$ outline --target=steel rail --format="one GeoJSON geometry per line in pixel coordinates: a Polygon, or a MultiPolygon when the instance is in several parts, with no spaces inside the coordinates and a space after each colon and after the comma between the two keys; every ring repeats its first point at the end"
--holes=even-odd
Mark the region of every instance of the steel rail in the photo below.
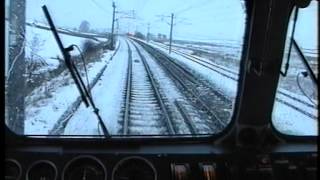
{"type": "MultiPolygon", "coordinates": [[[[199,58],[195,57],[183,52],[177,51],[179,50],[172,49],[172,51],[177,53],[190,60],[201,65],[218,73],[226,77],[235,81],[237,81],[237,79],[217,70],[213,69],[213,68],[208,66],[202,63],[205,63],[220,69],[224,71],[228,72],[234,75],[238,76],[239,74],[232,71],[218,66],[212,63],[208,62],[205,61],[199,58]]],[[[317,117],[308,112],[307,112],[296,106],[282,99],[276,97],[276,99],[277,101],[286,105],[307,116],[313,119],[317,119],[317,117]]],[[[305,101],[292,96],[280,90],[276,91],[280,94],[285,96],[293,100],[300,102],[300,103],[305,105],[310,108],[317,108],[316,105],[311,104],[305,101]]],[[[167,49],[166,45],[162,46],[160,46],[167,49]]]]}
{"type": "Polygon", "coordinates": [[[157,87],[151,71],[149,66],[145,58],[141,53],[137,46],[133,41],[132,43],[136,49],[143,63],[148,76],[150,82],[153,90],[155,92],[155,96],[159,104],[161,109],[163,112],[165,123],[166,124],[168,128],[169,134],[175,134],[175,131],[172,120],[169,115],[168,111],[163,101],[163,99],[157,87]]]}
{"type": "MultiPolygon", "coordinates": [[[[193,83],[192,88],[188,87],[185,80],[182,78],[187,77],[183,74],[185,70],[181,71],[177,70],[183,68],[163,54],[149,46],[143,43],[141,43],[141,44],[147,52],[156,59],[158,59],[158,60],[171,76],[172,77],[188,92],[192,95],[192,100],[196,100],[199,103],[203,110],[207,112],[209,116],[213,117],[213,118],[219,123],[215,125],[220,128],[224,128],[226,126],[226,122],[222,121],[216,114],[218,112],[214,112],[203,99],[201,96],[197,95],[196,91],[194,90],[197,86],[196,87],[193,83]],[[180,72],[179,73],[175,72],[172,71],[175,71],[171,69],[168,67],[173,67],[177,69],[175,70],[180,72]],[[171,65],[165,64],[164,64],[164,60],[165,61],[171,65]]],[[[196,83],[200,85],[200,82],[196,83]]],[[[216,94],[218,97],[219,95],[216,94]]]]}
{"type": "Polygon", "coordinates": [[[125,106],[124,120],[123,125],[123,135],[127,135],[129,130],[129,115],[130,103],[130,99],[132,80],[132,52],[130,47],[128,41],[126,41],[128,49],[128,60],[127,77],[126,89],[125,106]]]}

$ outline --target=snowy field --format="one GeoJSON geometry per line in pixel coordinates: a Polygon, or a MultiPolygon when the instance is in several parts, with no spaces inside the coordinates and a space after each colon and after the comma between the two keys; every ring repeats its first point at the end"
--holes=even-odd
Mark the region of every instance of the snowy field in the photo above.
{"type": "MultiPolygon", "coordinates": [[[[103,54],[102,60],[91,64],[88,68],[90,82],[94,79],[103,66],[107,66],[101,77],[92,89],[92,95],[97,107],[100,109],[100,114],[111,134],[118,134],[119,128],[119,119],[121,119],[121,113],[123,97],[123,90],[125,87],[128,53],[127,46],[124,38],[119,38],[119,49],[113,58],[110,58],[114,52],[111,51],[103,54]]],[[[33,99],[38,99],[35,104],[27,104],[26,134],[48,134],[54,127],[64,113],[79,97],[72,79],[66,75],[62,75],[47,82],[41,87],[35,89],[31,95],[27,97],[27,101],[36,101],[33,99]],[[46,87],[50,87],[50,98],[41,97],[46,87]]],[[[277,129],[285,133],[291,134],[308,135],[317,133],[317,121],[298,112],[281,102],[276,101],[275,108],[273,115],[273,121],[277,129]]],[[[189,60],[177,53],[174,52],[170,55],[175,58],[178,62],[184,65],[211,83],[213,87],[234,101],[236,97],[237,85],[237,81],[232,80],[199,64],[189,60]]],[[[78,109],[73,113],[64,130],[63,135],[99,135],[98,124],[97,118],[92,111],[92,107],[86,108],[82,102],[78,109]]],[[[170,99],[183,99],[179,92],[173,89],[172,84],[166,79],[163,70],[157,68],[152,59],[149,55],[142,51],[145,56],[147,57],[152,68],[162,86],[168,88],[166,95],[170,99]],[[160,81],[164,81],[170,84],[166,85],[160,81]],[[174,93],[168,95],[169,91],[174,93]]],[[[288,103],[293,103],[298,107],[311,114],[317,116],[317,109],[306,106],[282,95],[276,96],[288,103]]],[[[306,97],[281,89],[282,92],[301,100],[308,102],[306,97]]],[[[153,44],[153,46],[166,53],[166,49],[157,45],[153,44]]],[[[195,121],[200,121],[199,117],[194,116],[195,121]]],[[[237,69],[228,69],[235,73],[237,69]]],[[[229,73],[230,76],[236,77],[233,73],[229,73]]],[[[180,122],[182,126],[186,125],[180,122]]]]}
{"type": "MultiPolygon", "coordinates": [[[[279,101],[276,101],[272,120],[275,127],[280,131],[286,134],[297,135],[311,135],[318,134],[318,125],[317,121],[318,113],[318,109],[308,107],[303,104],[277,93],[277,97],[290,104],[293,104],[297,107],[311,114],[317,118],[311,118],[301,113],[279,101]]],[[[188,59],[173,51],[170,55],[180,62],[201,75],[203,77],[211,82],[215,88],[226,95],[235,100],[237,93],[237,86],[238,82],[230,79],[188,59]]],[[[284,92],[289,95],[309,103],[310,105],[310,102],[308,98],[300,94],[294,93],[282,88],[278,88],[278,92],[284,92]]],[[[157,48],[163,52],[169,55],[168,50],[162,46],[156,43],[148,43],[157,48]]],[[[224,67],[234,72],[239,71],[236,69],[230,69],[230,67],[224,67]]],[[[180,50],[180,47],[175,49],[180,50]]],[[[225,50],[223,47],[221,51],[225,50]]],[[[229,53],[233,51],[226,51],[229,53]]],[[[314,102],[318,102],[315,99],[314,102]]],[[[203,59],[205,58],[197,57],[203,59]]],[[[317,104],[314,105],[317,107],[317,104]]],[[[235,55],[235,57],[239,55],[235,55]]]]}
{"type": "MultiPolygon", "coordinates": [[[[33,90],[26,98],[26,111],[25,130],[25,134],[36,134],[43,135],[48,134],[60,117],[70,105],[76,101],[79,96],[75,85],[68,70],[64,70],[59,76],[46,81],[39,87],[33,90]]],[[[61,57],[61,53],[51,32],[46,30],[29,27],[27,25],[27,42],[32,42],[33,37],[37,37],[39,41],[42,41],[41,46],[36,53],[49,65],[44,67],[38,73],[55,69],[58,65],[58,61],[52,58],[59,56],[61,57]]],[[[99,59],[87,65],[89,83],[91,83],[98,73],[109,63],[110,59],[114,52],[115,51],[108,51],[102,55],[99,59]]],[[[73,44],[77,44],[81,49],[82,43],[88,39],[65,35],[60,35],[65,47],[66,46],[73,44]]],[[[26,57],[30,56],[32,52],[32,44],[28,43],[26,47],[26,57]]],[[[80,53],[76,52],[71,55],[77,55],[80,53]]],[[[85,80],[83,73],[81,77],[85,80]]]]}
{"type": "MultiPolygon", "coordinates": [[[[100,114],[111,134],[118,134],[120,126],[119,122],[122,113],[123,89],[125,89],[125,83],[127,72],[128,49],[124,38],[119,38],[117,54],[114,50],[103,54],[100,60],[90,63],[88,67],[89,77],[89,81],[92,82],[105,65],[106,67],[101,77],[92,89],[92,95],[97,107],[100,109],[100,114]],[[115,53],[114,58],[110,58],[115,53]]],[[[61,76],[55,78],[48,81],[42,86],[34,90],[26,99],[27,102],[35,102],[37,103],[27,104],[26,111],[25,134],[32,134],[47,135],[56,126],[66,112],[79,97],[78,93],[72,79],[68,76],[68,72],[63,72],[61,76]],[[49,90],[50,94],[45,96],[44,93],[49,90]]],[[[308,135],[317,134],[317,121],[293,109],[282,102],[276,101],[273,116],[273,121],[276,128],[285,133],[289,134],[308,135]]],[[[237,94],[237,88],[238,82],[222,75],[188,59],[178,53],[173,52],[169,55],[176,59],[178,63],[182,64],[195,73],[210,83],[215,89],[234,101],[237,94]]],[[[79,107],[70,116],[70,118],[63,131],[62,135],[99,135],[100,133],[97,119],[93,112],[91,107],[86,108],[82,102],[79,107]]],[[[173,87],[168,80],[165,76],[163,70],[157,68],[150,56],[139,46],[145,56],[148,60],[162,87],[169,88],[165,94],[170,99],[178,99],[183,100],[182,95],[176,90],[172,89],[173,87]],[[169,91],[174,93],[168,95],[169,91]]],[[[51,48],[47,47],[38,52],[43,58],[48,59],[59,54],[59,49],[54,46],[54,42],[50,42],[51,33],[41,33],[42,30],[29,29],[31,37],[36,36],[46,39],[46,43],[51,44],[51,48]]],[[[293,104],[303,110],[317,117],[317,108],[308,107],[283,95],[279,94],[276,97],[282,99],[285,103],[293,104]]],[[[80,46],[84,39],[76,37],[69,37],[64,34],[63,43],[78,43],[80,46]]],[[[308,102],[307,98],[301,95],[282,89],[278,90],[303,101],[308,102]]],[[[230,71],[225,73],[236,79],[238,78],[238,70],[233,68],[217,65],[230,71]]],[[[151,43],[152,46],[167,54],[169,52],[161,44],[151,43]]],[[[221,52],[224,51],[227,53],[236,52],[226,48],[222,48],[221,52]]],[[[193,119],[200,124],[200,119],[195,115],[193,119]]],[[[207,62],[212,62],[205,58],[197,57],[207,62]]],[[[174,47],[175,50],[181,50],[181,48],[174,47]]],[[[181,127],[186,126],[180,121],[181,127]]],[[[183,51],[186,53],[191,53],[191,51],[183,51]]],[[[240,55],[234,54],[233,58],[240,55]]],[[[205,126],[198,129],[205,129],[205,126]]],[[[216,71],[222,71],[220,68],[216,71]]],[[[30,55],[29,51],[26,55],[30,55]]]]}
{"type": "Polygon", "coordinates": [[[207,44],[186,43],[173,43],[173,46],[183,49],[188,49],[196,51],[198,50],[207,52],[215,54],[219,53],[218,54],[225,57],[231,57],[235,59],[240,59],[241,53],[241,48],[242,44],[240,42],[232,41],[216,41],[218,40],[211,42],[209,46],[208,42],[207,44]]]}
{"type": "MultiPolygon", "coordinates": [[[[48,134],[48,131],[52,129],[54,125],[60,117],[65,111],[79,96],[77,89],[67,70],[62,75],[51,80],[47,82],[42,86],[34,90],[30,95],[26,97],[26,102],[32,102],[36,101],[37,103],[27,104],[26,109],[25,134],[48,134]],[[50,98],[47,98],[44,92],[47,86],[50,88],[50,98]]],[[[95,78],[104,65],[108,64],[113,52],[109,52],[103,54],[102,60],[88,66],[88,77],[90,82],[95,78]]]]}

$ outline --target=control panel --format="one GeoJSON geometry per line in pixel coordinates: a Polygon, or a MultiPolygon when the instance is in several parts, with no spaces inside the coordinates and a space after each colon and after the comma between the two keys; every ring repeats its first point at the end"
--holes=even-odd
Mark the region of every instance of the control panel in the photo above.
{"type": "Polygon", "coordinates": [[[279,152],[274,152],[266,154],[246,152],[238,153],[206,147],[186,147],[182,148],[172,147],[163,148],[163,147],[124,149],[113,150],[107,149],[69,149],[46,147],[38,148],[24,148],[10,149],[6,154],[5,167],[6,165],[6,179],[48,180],[77,180],[81,179],[100,180],[229,180],[238,179],[281,180],[285,179],[296,180],[315,180],[317,172],[317,153],[306,152],[302,153],[293,152],[289,153],[279,152]]]}

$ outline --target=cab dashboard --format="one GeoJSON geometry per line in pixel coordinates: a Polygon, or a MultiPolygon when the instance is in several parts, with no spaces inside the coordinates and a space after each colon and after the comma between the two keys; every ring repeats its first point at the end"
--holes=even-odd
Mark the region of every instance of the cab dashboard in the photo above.
{"type": "Polygon", "coordinates": [[[142,180],[189,180],[196,179],[211,180],[256,179],[271,180],[290,179],[299,180],[306,179],[315,180],[317,176],[317,146],[313,143],[293,143],[274,145],[264,149],[258,149],[253,146],[239,146],[221,145],[207,142],[191,141],[178,141],[174,140],[154,143],[146,141],[139,143],[131,141],[124,141],[86,140],[65,139],[63,142],[59,141],[46,141],[46,143],[31,143],[34,142],[27,139],[19,145],[7,145],[5,163],[6,167],[6,179],[51,179],[77,180],[80,179],[103,180],[110,179],[117,180],[128,179],[133,180],[137,179],[142,180]]]}

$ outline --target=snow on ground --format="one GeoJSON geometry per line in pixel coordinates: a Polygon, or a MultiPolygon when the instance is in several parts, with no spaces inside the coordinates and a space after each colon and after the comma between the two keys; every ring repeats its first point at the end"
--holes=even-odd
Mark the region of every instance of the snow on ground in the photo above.
{"type": "MultiPolygon", "coordinates": [[[[118,130],[118,121],[120,113],[121,108],[121,104],[123,97],[123,91],[125,83],[127,67],[128,55],[127,46],[124,40],[119,38],[120,42],[120,46],[118,51],[113,58],[113,60],[109,62],[108,67],[103,74],[101,78],[91,92],[96,106],[100,111],[100,115],[105,123],[110,134],[116,134],[118,130]]],[[[64,134],[67,135],[99,135],[98,128],[98,122],[97,118],[93,112],[91,107],[87,108],[82,103],[78,109],[70,120],[65,129],[64,134]]]]}
{"type": "MultiPolygon", "coordinates": [[[[318,134],[318,123],[317,119],[313,119],[280,102],[276,101],[272,119],[273,123],[277,129],[284,133],[294,135],[313,135],[318,134]]],[[[203,66],[191,61],[180,55],[172,51],[171,56],[177,60],[201,75],[210,81],[219,91],[233,99],[234,101],[237,93],[237,82],[223,76],[215,72],[208,69],[203,66]]],[[[293,100],[281,94],[277,93],[277,97],[299,108],[304,110],[309,113],[317,117],[318,113],[318,109],[308,107],[303,104],[293,100]]],[[[310,102],[306,97],[293,93],[279,87],[278,91],[284,92],[290,95],[306,102],[310,102]]],[[[165,48],[153,44],[149,44],[167,54],[169,53],[165,48]]]]}
{"type": "Polygon", "coordinates": [[[281,89],[281,91],[278,90],[278,92],[282,92],[294,98],[301,100],[302,102],[297,101],[284,95],[280,93],[277,93],[276,96],[277,97],[286,101],[291,104],[294,104],[294,106],[298,107],[303,110],[307,112],[316,116],[317,116],[317,109],[315,108],[314,107],[317,107],[318,102],[316,102],[312,103],[308,98],[303,95],[298,95],[300,94],[293,93],[284,89],[281,89]],[[305,103],[307,104],[310,106],[306,106],[305,103]],[[313,107],[309,107],[312,106],[314,106],[313,107]],[[304,103],[302,103],[303,101],[304,103]]]}
{"type": "MultiPolygon", "coordinates": [[[[179,44],[176,46],[172,46],[172,51],[176,50],[180,52],[188,54],[192,56],[196,56],[196,57],[206,61],[216,63],[214,64],[222,66],[225,68],[233,69],[233,71],[238,72],[239,67],[239,63],[241,55],[241,48],[238,48],[239,44],[236,44],[232,46],[225,46],[221,45],[221,47],[217,46],[213,47],[212,46],[208,49],[202,48],[202,44],[201,46],[195,45],[198,47],[192,47],[184,46],[179,44]],[[196,51],[196,49],[200,49],[202,51],[200,52],[196,51]],[[203,52],[208,52],[211,54],[201,53],[203,52]]],[[[164,48],[164,49],[168,49],[168,46],[162,43],[156,42],[152,42],[151,40],[151,43],[164,48]]]]}
{"type": "Polygon", "coordinates": [[[102,42],[105,42],[109,40],[106,38],[97,37],[96,39],[97,39],[102,42]]]}
{"type": "Polygon", "coordinates": [[[174,118],[175,124],[178,128],[177,134],[190,134],[189,128],[187,127],[186,122],[183,121],[183,118],[179,112],[174,104],[176,100],[180,102],[180,103],[183,102],[185,107],[187,110],[190,117],[194,122],[195,126],[197,129],[199,134],[214,133],[208,126],[208,124],[204,123],[205,119],[201,119],[199,115],[191,105],[190,103],[175,85],[173,81],[170,79],[168,74],[157,64],[155,59],[151,57],[151,55],[144,50],[138,43],[137,46],[141,52],[141,53],[146,59],[154,78],[159,85],[159,89],[165,96],[167,101],[171,103],[166,105],[171,107],[169,108],[173,111],[172,116],[174,118]]]}
{"type": "Polygon", "coordinates": [[[231,56],[236,60],[240,60],[241,54],[241,44],[232,44],[226,45],[225,43],[221,42],[219,43],[215,43],[211,45],[207,45],[189,44],[179,44],[175,43],[174,46],[184,48],[190,48],[195,50],[198,49],[208,52],[213,53],[218,53],[222,55],[223,56],[231,56]]]}
{"type": "MultiPolygon", "coordinates": [[[[171,52],[170,56],[174,58],[179,61],[180,64],[183,64],[194,71],[199,74],[204,78],[209,80],[210,82],[214,84],[215,88],[223,94],[227,96],[232,99],[236,99],[235,98],[237,94],[237,81],[230,81],[230,79],[224,76],[205,67],[201,65],[191,61],[187,59],[181,55],[174,52],[171,52]]],[[[168,55],[169,55],[168,51],[165,49],[156,45],[150,44],[151,45],[156,48],[168,55]]]]}
{"type": "MultiPolygon", "coordinates": [[[[50,80],[40,87],[35,89],[30,95],[26,97],[26,105],[25,134],[28,135],[36,134],[39,135],[46,135],[52,128],[57,121],[67,108],[76,100],[79,95],[79,93],[76,86],[71,78],[70,73],[66,70],[58,77],[54,78],[50,80]],[[45,88],[49,89],[50,94],[49,99],[45,92],[45,88]],[[30,102],[37,102],[31,105],[30,102]]],[[[88,77],[90,82],[95,78],[97,74],[102,68],[108,62],[114,51],[110,51],[104,54],[101,60],[94,63],[90,63],[88,66],[88,77]]]]}
{"type": "Polygon", "coordinates": [[[276,101],[274,106],[272,119],[273,125],[274,125],[276,129],[285,134],[292,135],[309,135],[313,136],[318,134],[318,120],[316,119],[312,119],[296,111],[290,107],[283,104],[277,101],[276,101]]]}
{"type": "MultiPolygon", "coordinates": [[[[111,134],[117,134],[119,117],[121,113],[121,103],[123,99],[123,91],[126,77],[128,53],[126,44],[124,38],[119,38],[121,44],[117,54],[114,57],[112,61],[109,61],[112,52],[105,53],[103,61],[92,64],[89,68],[89,79],[92,80],[106,62],[108,66],[101,78],[92,90],[92,94],[97,108],[100,108],[100,114],[111,134]]],[[[61,84],[65,81],[66,76],[60,76],[47,82],[46,87],[51,88],[51,92],[50,98],[44,99],[40,94],[44,94],[45,86],[35,89],[27,99],[27,103],[32,101],[30,100],[36,98],[40,99],[35,105],[28,104],[26,108],[26,113],[25,134],[47,134],[62,114],[75,100],[79,95],[72,80],[67,76],[69,83],[61,84]]],[[[272,119],[277,129],[286,134],[311,135],[317,134],[317,121],[306,116],[286,105],[280,102],[276,102],[272,119]]],[[[187,59],[176,53],[173,52],[170,54],[180,62],[211,82],[215,88],[233,100],[235,100],[237,88],[237,82],[229,79],[217,73],[187,59]]],[[[65,135],[98,135],[98,122],[96,117],[92,111],[92,107],[86,108],[82,103],[69,122],[64,131],[65,135]]],[[[282,95],[276,95],[280,98],[287,102],[291,103],[308,112],[317,116],[318,109],[307,107],[288,98],[282,95]]],[[[157,68],[154,62],[149,60],[150,65],[157,76],[158,80],[163,81],[164,77],[163,72],[157,68]]],[[[304,97],[288,91],[281,89],[285,93],[307,102],[309,101],[304,97]]],[[[170,93],[172,97],[166,93],[170,99],[175,99],[180,97],[179,93],[170,93]]],[[[169,87],[168,91],[173,92],[172,86],[168,82],[163,84],[163,87],[169,87]]],[[[158,46],[153,44],[153,46],[166,53],[167,50],[158,46]]],[[[143,54],[150,58],[148,54],[142,51],[143,54]]]]}

